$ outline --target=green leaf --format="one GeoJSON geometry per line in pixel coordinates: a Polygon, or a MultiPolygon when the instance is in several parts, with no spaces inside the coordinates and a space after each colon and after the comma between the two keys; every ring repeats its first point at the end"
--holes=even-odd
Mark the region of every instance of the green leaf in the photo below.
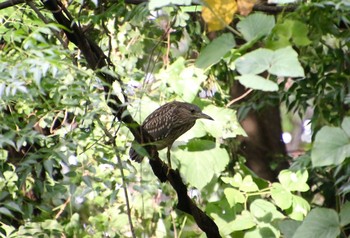
{"type": "Polygon", "coordinates": [[[0,207],[0,214],[2,214],[12,218],[15,218],[11,211],[8,209],[4,207],[0,207]]]}
{"type": "Polygon", "coordinates": [[[268,49],[260,48],[242,56],[235,61],[236,68],[238,72],[242,75],[247,74],[259,74],[267,70],[270,66],[270,62],[272,61],[273,55],[273,51],[268,49]]]}
{"type": "Polygon", "coordinates": [[[229,161],[229,156],[225,148],[221,148],[214,142],[206,140],[201,140],[197,139],[189,142],[185,150],[179,149],[175,151],[172,155],[177,158],[180,162],[180,171],[181,173],[191,185],[197,187],[195,188],[201,189],[209,183],[214,176],[218,177],[225,168],[229,161]]]}
{"type": "Polygon", "coordinates": [[[49,175],[51,177],[52,177],[53,169],[53,163],[54,163],[53,159],[46,159],[43,164],[46,171],[49,175]]]}
{"type": "Polygon", "coordinates": [[[19,213],[23,214],[23,212],[19,205],[17,203],[10,201],[11,202],[7,202],[3,205],[6,205],[4,206],[13,211],[15,211],[19,213]]]}
{"type": "Polygon", "coordinates": [[[233,177],[223,177],[221,178],[223,182],[224,182],[231,185],[232,186],[238,188],[242,185],[243,179],[241,174],[240,173],[236,173],[233,177]]]}
{"type": "Polygon", "coordinates": [[[229,205],[227,201],[225,199],[221,199],[220,201],[208,203],[206,207],[206,213],[208,213],[213,219],[219,228],[220,232],[220,234],[224,235],[228,235],[233,232],[235,227],[232,225],[236,219],[235,212],[229,205]]]}
{"type": "Polygon", "coordinates": [[[304,77],[304,71],[300,64],[298,60],[298,54],[294,51],[292,47],[287,47],[274,51],[270,50],[261,48],[248,53],[244,55],[237,59],[235,63],[237,71],[242,75],[247,74],[259,74],[267,70],[270,73],[280,77],[304,77]]]}
{"type": "Polygon", "coordinates": [[[305,77],[304,71],[298,59],[298,55],[296,51],[291,47],[287,47],[285,48],[279,49],[274,52],[273,57],[271,63],[270,61],[271,66],[268,71],[270,73],[275,75],[279,77],[305,77]]]}
{"type": "Polygon", "coordinates": [[[244,210],[240,215],[237,215],[235,220],[230,224],[233,231],[239,231],[249,229],[255,226],[256,224],[254,220],[254,218],[249,211],[244,210]]]}
{"type": "Polygon", "coordinates": [[[341,207],[339,217],[340,215],[340,223],[342,227],[343,225],[343,227],[349,224],[350,224],[350,201],[348,201],[341,207]]]}
{"type": "Polygon", "coordinates": [[[46,220],[45,220],[41,223],[42,227],[44,230],[57,231],[61,231],[63,230],[61,224],[56,220],[52,220],[48,219],[46,220]]]}
{"type": "Polygon", "coordinates": [[[281,220],[283,221],[279,221],[278,225],[280,230],[284,236],[282,237],[288,238],[292,238],[294,234],[297,229],[301,224],[302,223],[301,221],[289,220],[281,220]]]}
{"type": "Polygon", "coordinates": [[[310,205],[309,204],[306,200],[301,197],[294,195],[292,195],[293,197],[292,207],[287,210],[288,216],[293,219],[296,220],[303,220],[303,219],[307,214],[310,209],[310,205]]]}
{"type": "Polygon", "coordinates": [[[191,66],[193,67],[187,67],[183,69],[177,77],[173,78],[170,80],[168,82],[170,86],[182,100],[189,102],[193,101],[197,95],[199,90],[202,83],[207,77],[204,73],[204,71],[195,67],[191,66]],[[186,87],[183,86],[186,85],[186,87]]]}
{"type": "Polygon", "coordinates": [[[265,200],[261,199],[255,199],[250,206],[250,210],[253,216],[267,223],[269,223],[277,219],[283,219],[285,216],[277,210],[277,208],[271,203],[265,200]]]}
{"type": "Polygon", "coordinates": [[[259,12],[248,15],[245,19],[244,19],[240,21],[237,25],[237,29],[241,32],[245,40],[248,41],[254,40],[255,38],[259,38],[263,36],[268,35],[274,26],[275,24],[275,20],[273,16],[271,15],[267,15],[259,12]]]}
{"type": "Polygon", "coordinates": [[[344,118],[342,122],[341,127],[350,139],[350,117],[345,117],[347,118],[344,118]]]}
{"type": "Polygon", "coordinates": [[[1,237],[15,237],[17,236],[13,234],[15,234],[17,229],[14,226],[8,225],[2,222],[0,222],[0,226],[1,228],[4,233],[3,235],[6,235],[1,237]]]}
{"type": "Polygon", "coordinates": [[[259,190],[258,186],[257,186],[253,180],[252,176],[250,175],[246,175],[248,176],[245,176],[243,180],[241,186],[240,184],[239,190],[246,192],[254,192],[259,190]]]}
{"type": "Polygon", "coordinates": [[[160,70],[159,74],[156,74],[156,78],[162,81],[167,88],[171,93],[175,92],[181,99],[188,102],[192,102],[197,95],[199,90],[202,83],[207,77],[202,69],[197,68],[192,65],[187,67],[185,64],[185,58],[179,57],[175,62],[171,64],[168,68],[160,70]],[[186,85],[186,87],[183,86],[186,85]]]}
{"type": "Polygon", "coordinates": [[[236,76],[236,80],[237,78],[241,84],[248,88],[253,88],[251,89],[266,91],[277,91],[278,89],[278,84],[270,80],[268,80],[260,76],[251,74],[245,74],[241,76],[236,76]]]}
{"type": "Polygon", "coordinates": [[[245,202],[245,198],[243,194],[239,191],[237,189],[231,188],[225,188],[224,191],[225,196],[227,200],[231,207],[232,207],[238,203],[243,203],[245,202]]]}
{"type": "Polygon", "coordinates": [[[244,238],[276,238],[278,237],[271,228],[272,228],[272,226],[268,227],[269,226],[261,226],[251,231],[246,232],[246,235],[245,233],[244,238]]]}
{"type": "Polygon", "coordinates": [[[285,47],[289,46],[293,43],[298,46],[305,46],[310,44],[311,42],[308,37],[308,29],[307,25],[299,21],[287,19],[282,23],[279,24],[275,26],[272,32],[272,33],[266,43],[266,47],[272,49],[276,49],[285,47]]]}
{"type": "Polygon", "coordinates": [[[303,222],[296,231],[293,237],[294,238],[306,237],[311,238],[333,238],[337,237],[340,233],[340,227],[338,214],[334,210],[325,208],[315,208],[309,213],[303,222]]]}
{"type": "Polygon", "coordinates": [[[350,141],[349,137],[347,133],[349,133],[348,128],[348,119],[345,119],[342,124],[347,131],[346,132],[342,129],[338,127],[332,127],[326,126],[322,128],[316,135],[314,144],[312,149],[311,156],[312,163],[313,167],[325,166],[330,165],[338,165],[342,163],[346,158],[350,156],[350,141]]]}
{"type": "Polygon", "coordinates": [[[292,34],[293,33],[292,39],[294,43],[298,46],[306,46],[310,44],[311,42],[307,35],[308,35],[309,31],[308,30],[308,26],[305,24],[299,21],[294,21],[292,34]]]}
{"type": "Polygon", "coordinates": [[[222,57],[232,49],[236,44],[233,35],[230,33],[225,33],[215,39],[211,42],[202,50],[201,51],[199,56],[195,63],[196,67],[205,69],[211,65],[215,64],[220,61],[222,57]]]}
{"type": "Polygon", "coordinates": [[[216,138],[220,138],[224,139],[237,137],[235,136],[240,135],[246,135],[246,134],[238,122],[236,118],[236,111],[228,108],[218,107],[213,105],[209,105],[203,109],[203,112],[211,116],[215,121],[203,120],[196,123],[197,124],[202,124],[207,132],[216,138]]]}
{"type": "Polygon", "coordinates": [[[309,187],[307,183],[308,175],[308,174],[307,170],[301,171],[299,170],[295,172],[287,170],[282,170],[278,176],[278,178],[281,184],[284,188],[285,189],[289,191],[299,191],[304,192],[309,190],[309,187]]]}
{"type": "Polygon", "coordinates": [[[284,210],[289,208],[292,204],[292,194],[280,184],[278,183],[273,183],[271,189],[271,196],[275,202],[277,206],[284,210]]]}

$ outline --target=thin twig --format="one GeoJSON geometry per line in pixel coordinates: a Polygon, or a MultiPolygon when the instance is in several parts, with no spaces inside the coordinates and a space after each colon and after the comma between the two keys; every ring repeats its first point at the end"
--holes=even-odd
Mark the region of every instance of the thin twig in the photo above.
{"type": "MultiPolygon", "coordinates": [[[[42,14],[32,1],[28,1],[27,3],[38,16],[45,24],[49,24],[50,23],[48,19],[42,14]]],[[[53,30],[54,31],[52,31],[55,36],[60,42],[62,46],[66,49],[69,47],[67,45],[59,34],[59,33],[53,30]]]]}
{"type": "MultiPolygon", "coordinates": [[[[133,238],[137,238],[136,237],[132,220],[131,215],[131,211],[129,199],[127,186],[126,185],[125,176],[123,170],[123,164],[121,159],[119,155],[117,154],[120,152],[118,152],[114,137],[108,130],[98,117],[95,117],[96,120],[100,127],[104,132],[105,134],[109,139],[109,141],[113,141],[113,146],[118,163],[121,175],[122,181],[122,185],[124,193],[126,204],[128,218],[131,232],[133,238]]],[[[119,126],[117,130],[119,130],[121,124],[119,124],[119,126]]]]}
{"type": "Polygon", "coordinates": [[[133,225],[131,214],[130,201],[129,202],[128,190],[126,185],[125,176],[123,170],[123,164],[121,159],[120,156],[117,155],[118,151],[116,145],[114,145],[114,147],[115,153],[117,158],[120,171],[122,179],[123,188],[126,204],[127,212],[130,228],[132,235],[133,238],[137,238],[136,237],[133,225]]]}
{"type": "Polygon", "coordinates": [[[58,213],[56,214],[55,219],[58,219],[65,209],[70,202],[71,200],[71,196],[69,196],[67,200],[66,200],[64,204],[62,204],[58,213]]]}
{"type": "Polygon", "coordinates": [[[175,211],[171,211],[170,213],[173,227],[174,233],[174,238],[179,238],[178,234],[177,233],[176,225],[174,216],[173,212],[175,211]]]}
{"type": "Polygon", "coordinates": [[[170,25],[169,28],[167,30],[167,47],[166,51],[165,60],[164,59],[166,67],[170,66],[169,65],[170,59],[169,61],[170,47],[170,37],[171,31],[172,29],[170,25]]]}
{"type": "Polygon", "coordinates": [[[254,89],[249,89],[249,90],[245,92],[245,93],[238,97],[230,101],[226,106],[227,107],[229,107],[234,103],[242,99],[252,92],[253,90],[254,89]]]}
{"type": "Polygon", "coordinates": [[[253,7],[254,12],[255,11],[260,11],[268,13],[274,13],[272,14],[283,12],[291,12],[295,11],[298,6],[293,4],[294,5],[281,6],[275,5],[257,4],[253,7]]]}

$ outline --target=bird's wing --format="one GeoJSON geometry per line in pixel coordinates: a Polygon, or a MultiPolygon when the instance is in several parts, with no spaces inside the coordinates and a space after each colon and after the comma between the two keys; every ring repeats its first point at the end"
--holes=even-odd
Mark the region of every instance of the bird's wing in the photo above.
{"type": "Polygon", "coordinates": [[[176,109],[176,105],[169,104],[161,107],[156,110],[146,118],[142,126],[154,139],[156,141],[158,141],[163,139],[168,136],[168,133],[171,129],[171,127],[173,123],[174,113],[176,109]]]}

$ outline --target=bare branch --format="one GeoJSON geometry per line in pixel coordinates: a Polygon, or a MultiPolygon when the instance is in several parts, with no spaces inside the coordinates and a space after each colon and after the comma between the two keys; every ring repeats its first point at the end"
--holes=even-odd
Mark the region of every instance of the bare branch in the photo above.
{"type": "Polygon", "coordinates": [[[229,102],[226,106],[227,107],[229,107],[236,102],[244,98],[254,90],[252,89],[250,89],[245,92],[245,93],[240,96],[236,98],[235,98],[229,102]]]}
{"type": "Polygon", "coordinates": [[[297,6],[295,5],[280,6],[274,5],[260,4],[256,4],[258,5],[254,5],[253,10],[256,11],[260,11],[273,14],[283,12],[292,12],[296,10],[297,6]]]}
{"type": "MultiPolygon", "coordinates": [[[[148,144],[145,148],[150,155],[149,163],[154,173],[158,178],[162,182],[168,181],[175,190],[178,197],[178,209],[179,209],[193,216],[194,219],[200,228],[206,233],[207,237],[221,237],[217,226],[213,221],[213,220],[197,207],[187,194],[187,187],[183,182],[179,172],[169,168],[159,157],[158,153],[154,145],[150,145],[153,139],[131,116],[127,109],[127,95],[123,94],[123,101],[115,95],[110,93],[110,86],[116,81],[122,84],[120,79],[111,75],[98,72],[99,77],[105,82],[104,89],[108,105],[111,109],[113,114],[119,121],[124,123],[135,137],[135,140],[141,144],[148,144]]],[[[97,44],[86,37],[80,27],[70,19],[67,16],[62,9],[65,6],[59,6],[55,0],[42,0],[46,8],[51,11],[57,22],[66,28],[65,32],[69,40],[73,43],[80,49],[89,65],[93,69],[100,69],[104,67],[108,67],[110,63],[99,46],[97,44]]]]}
{"type": "Polygon", "coordinates": [[[1,2],[0,5],[0,10],[3,9],[14,6],[20,4],[24,3],[27,1],[25,0],[7,0],[9,1],[1,2]]]}
{"type": "MultiPolygon", "coordinates": [[[[280,6],[273,4],[255,4],[253,8],[254,11],[260,11],[273,14],[283,12],[291,12],[296,10],[297,6],[298,5],[292,5],[280,6]]],[[[148,0],[125,0],[123,1],[127,4],[131,4],[136,5],[149,2],[148,0]]],[[[191,2],[191,5],[199,5],[201,4],[191,2]]]]}

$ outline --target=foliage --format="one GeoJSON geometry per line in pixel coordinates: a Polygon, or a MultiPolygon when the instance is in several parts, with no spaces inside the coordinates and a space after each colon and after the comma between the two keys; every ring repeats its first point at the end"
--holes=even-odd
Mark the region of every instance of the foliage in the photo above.
{"type": "Polygon", "coordinates": [[[221,215],[217,212],[212,215],[219,225],[223,234],[227,235],[232,233],[234,237],[239,235],[241,231],[246,231],[245,237],[264,237],[268,236],[275,237],[280,237],[281,233],[279,229],[279,224],[289,220],[285,219],[302,220],[310,209],[309,203],[295,193],[308,191],[310,187],[306,184],[308,176],[307,171],[299,172],[294,172],[285,170],[280,173],[279,178],[279,182],[269,184],[262,180],[252,174],[247,174],[242,171],[249,171],[241,164],[241,169],[238,169],[233,177],[223,177],[221,178],[226,185],[224,192],[227,201],[221,201],[219,206],[225,206],[225,212],[221,215]],[[284,210],[284,214],[280,212],[284,210]]]}
{"type": "MultiPolygon", "coordinates": [[[[114,70],[105,73],[119,75],[125,84],[112,84],[113,93],[126,92],[130,99],[129,105],[130,113],[140,122],[152,111],[166,101],[177,100],[193,102],[214,118],[216,122],[198,121],[194,128],[177,140],[172,153],[172,160],[191,189],[192,197],[214,220],[224,237],[347,237],[350,223],[349,140],[350,134],[349,93],[349,4],[345,1],[322,1],[303,3],[293,12],[274,16],[255,12],[246,17],[235,15],[235,24],[230,24],[237,7],[234,1],[230,13],[219,4],[218,9],[205,5],[202,16],[209,22],[210,31],[226,26],[225,32],[217,32],[217,37],[210,41],[206,35],[206,30],[199,20],[201,7],[189,6],[191,1],[150,1],[149,5],[127,6],[123,3],[108,3],[96,1],[85,3],[72,1],[67,9],[86,29],[86,34],[99,45],[115,66],[114,70]],[[314,131],[312,148],[293,162],[290,169],[281,171],[277,181],[270,183],[258,177],[245,166],[243,157],[236,160],[230,151],[238,144],[233,138],[246,135],[235,118],[241,115],[244,108],[260,108],[276,102],[266,92],[278,92],[278,102],[286,105],[288,109],[301,115],[310,107],[314,107],[314,115],[311,119],[314,131]],[[237,80],[247,88],[256,90],[238,112],[225,106],[230,102],[230,89],[233,80],[237,80]],[[216,18],[223,9],[230,14],[215,22],[205,17],[207,9],[216,18]]],[[[133,139],[127,129],[112,118],[103,93],[103,85],[75,48],[61,37],[61,26],[53,23],[45,24],[27,4],[1,10],[0,96],[0,234],[4,237],[108,237],[131,236],[130,216],[136,236],[177,237],[199,236],[201,233],[190,218],[175,209],[174,193],[167,184],[160,184],[153,175],[147,163],[139,165],[128,160],[128,149],[133,139]],[[131,209],[130,215],[126,204],[126,197],[130,199],[131,209]],[[111,142],[108,132],[116,138],[111,142]]],[[[42,9],[44,16],[54,23],[53,17],[42,9]]]]}

